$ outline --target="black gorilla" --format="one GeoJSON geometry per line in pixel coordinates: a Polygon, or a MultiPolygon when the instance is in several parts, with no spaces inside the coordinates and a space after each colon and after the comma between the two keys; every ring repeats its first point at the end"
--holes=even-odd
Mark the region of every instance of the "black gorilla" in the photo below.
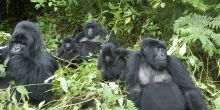
{"type": "Polygon", "coordinates": [[[80,55],[84,58],[86,59],[87,56],[89,56],[89,53],[94,54],[94,55],[98,53],[99,53],[99,52],[101,49],[102,48],[100,43],[98,42],[82,41],[84,42],[82,42],[78,44],[80,51],[80,55]]]}
{"type": "Polygon", "coordinates": [[[125,80],[126,74],[125,76],[126,62],[126,55],[124,55],[121,53],[120,53],[122,50],[117,49],[116,45],[111,43],[110,43],[103,45],[103,46],[101,50],[101,55],[99,56],[98,63],[98,68],[100,71],[102,76],[102,80],[106,80],[113,81],[120,79],[118,80],[125,80]]]}
{"type": "Polygon", "coordinates": [[[185,110],[208,110],[203,98],[203,97],[199,90],[196,88],[194,83],[189,74],[189,73],[183,65],[175,58],[171,56],[167,56],[167,62],[168,60],[167,69],[168,71],[171,75],[173,80],[178,86],[181,90],[184,95],[187,105],[187,109],[185,110]]]}
{"type": "Polygon", "coordinates": [[[78,66],[76,65],[79,64],[82,62],[82,58],[80,57],[80,53],[79,49],[72,38],[68,37],[65,37],[63,40],[62,46],[58,49],[55,56],[60,57],[58,58],[62,58],[60,59],[64,61],[61,61],[61,64],[64,66],[69,65],[67,64],[71,63],[70,67],[74,68],[78,66]]]}
{"type": "Polygon", "coordinates": [[[105,43],[109,42],[117,45],[116,39],[107,31],[102,29],[94,22],[90,22],[88,23],[87,23],[84,29],[85,30],[79,33],[75,36],[75,42],[80,45],[78,46],[81,48],[81,52],[83,56],[88,56],[89,51],[90,52],[94,54],[98,53],[101,48],[101,44],[104,43],[105,43]]]}
{"type": "MultiPolygon", "coordinates": [[[[23,85],[38,84],[40,85],[36,85],[26,86],[26,87],[29,93],[29,101],[32,103],[38,103],[43,100],[47,101],[51,98],[52,94],[53,93],[49,90],[52,88],[52,84],[41,84],[47,79],[52,76],[53,76],[54,72],[58,69],[58,66],[56,61],[47,51],[43,42],[42,35],[42,34],[39,28],[34,23],[27,21],[22,21],[17,24],[11,37],[6,51],[8,53],[5,55],[9,56],[9,60],[7,64],[6,72],[7,74],[5,78],[1,78],[0,81],[0,87],[4,89],[3,85],[7,85],[8,81],[10,80],[14,80],[16,85],[23,85]]],[[[19,99],[20,97],[19,93],[15,93],[17,94],[17,98],[19,99]]]]}
{"type": "Polygon", "coordinates": [[[127,65],[128,72],[126,89],[128,93],[128,98],[135,102],[136,106],[142,110],[207,110],[206,105],[205,105],[201,95],[195,86],[186,69],[176,60],[171,56],[167,56],[166,51],[166,46],[162,43],[157,40],[149,38],[147,38],[142,41],[141,46],[141,50],[132,55],[129,59],[127,65]]]}
{"type": "Polygon", "coordinates": [[[0,46],[0,63],[1,65],[4,61],[2,60],[4,59],[3,56],[6,56],[4,54],[6,47],[4,46],[0,46]]]}

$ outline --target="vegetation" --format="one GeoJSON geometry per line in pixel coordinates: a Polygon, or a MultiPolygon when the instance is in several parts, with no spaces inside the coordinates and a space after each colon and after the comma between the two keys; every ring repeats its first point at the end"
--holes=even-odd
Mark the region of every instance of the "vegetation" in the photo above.
{"type": "MultiPolygon", "coordinates": [[[[0,16],[0,44],[5,45],[9,37],[9,33],[11,33],[16,23],[21,20],[28,19],[37,22],[41,29],[44,35],[44,40],[47,47],[52,53],[54,52],[65,35],[70,35],[74,36],[82,30],[86,21],[95,20],[103,28],[107,29],[114,34],[122,47],[138,50],[140,40],[146,36],[150,36],[165,41],[169,48],[168,53],[174,55],[185,64],[197,86],[199,87],[205,97],[208,106],[210,110],[220,110],[220,24],[220,4],[219,0],[133,0],[30,0],[17,1],[13,0],[3,1],[0,2],[2,4],[0,16]]],[[[10,104],[5,104],[9,100],[10,94],[9,87],[6,91],[0,90],[0,109],[6,108],[9,109],[29,109],[33,108],[38,109],[78,109],[87,106],[91,109],[102,110],[100,109],[109,110],[124,110],[122,109],[134,110],[134,106],[132,102],[126,99],[126,97],[123,84],[104,82],[100,82],[100,74],[96,67],[98,59],[94,58],[84,62],[78,69],[73,70],[67,67],[60,67],[56,74],[53,88],[54,96],[51,102],[47,104],[43,102],[36,107],[30,105],[26,100],[22,106],[14,97],[10,104]]],[[[21,85],[16,89],[24,95],[28,93],[21,85]]],[[[5,72],[5,65],[0,65],[1,77],[5,72]]]]}

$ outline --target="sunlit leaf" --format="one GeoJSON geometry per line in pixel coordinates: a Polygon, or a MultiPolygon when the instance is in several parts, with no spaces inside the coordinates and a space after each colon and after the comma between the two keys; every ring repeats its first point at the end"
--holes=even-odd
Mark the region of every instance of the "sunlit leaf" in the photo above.
{"type": "Polygon", "coordinates": [[[60,84],[62,89],[66,92],[68,92],[68,86],[67,82],[64,78],[60,78],[60,84]]]}
{"type": "Polygon", "coordinates": [[[216,106],[216,107],[220,109],[220,97],[218,97],[218,98],[214,100],[214,102],[216,106]]]}
{"type": "Polygon", "coordinates": [[[41,109],[45,103],[45,101],[44,101],[40,102],[40,104],[38,106],[39,109],[41,109]]]}
{"type": "Polygon", "coordinates": [[[27,89],[23,86],[17,86],[16,89],[19,93],[27,95],[28,93],[27,89]]]}
{"type": "Polygon", "coordinates": [[[195,60],[193,58],[189,58],[190,64],[193,66],[195,66],[195,60]]]}
{"type": "Polygon", "coordinates": [[[49,2],[48,5],[50,8],[52,6],[53,2],[49,2]]]}
{"type": "Polygon", "coordinates": [[[109,86],[112,87],[110,88],[114,90],[116,87],[116,86],[115,82],[109,82],[109,86]]]}
{"type": "Polygon", "coordinates": [[[127,19],[126,17],[125,24],[126,24],[130,23],[131,19],[129,16],[127,19]]]}
{"type": "Polygon", "coordinates": [[[184,45],[180,48],[179,53],[182,57],[186,52],[186,44],[182,44],[184,45]]]}

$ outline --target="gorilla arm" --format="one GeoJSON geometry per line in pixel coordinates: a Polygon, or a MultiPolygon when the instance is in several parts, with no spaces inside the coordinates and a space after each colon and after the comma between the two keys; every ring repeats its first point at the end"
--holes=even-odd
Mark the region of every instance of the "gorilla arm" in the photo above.
{"type": "Polygon", "coordinates": [[[60,57],[63,55],[64,51],[64,47],[62,46],[56,51],[55,56],[60,57]]]}
{"type": "Polygon", "coordinates": [[[141,59],[139,55],[139,53],[134,53],[136,54],[132,54],[132,56],[128,59],[127,64],[128,74],[126,79],[127,83],[126,90],[128,93],[128,99],[129,99],[135,102],[135,103],[138,107],[137,103],[138,105],[140,95],[142,91],[141,90],[139,75],[138,76],[140,67],[141,60],[140,62],[141,59]]]}
{"type": "Polygon", "coordinates": [[[98,64],[97,67],[101,74],[102,80],[107,80],[108,78],[108,76],[106,72],[108,71],[105,71],[104,66],[105,68],[104,64],[105,66],[104,59],[102,52],[99,56],[98,60],[98,64]]]}
{"type": "Polygon", "coordinates": [[[189,74],[189,73],[183,65],[175,58],[171,56],[167,56],[168,63],[168,67],[167,67],[170,74],[171,74],[172,78],[174,81],[182,91],[184,95],[187,102],[188,106],[190,109],[191,110],[208,110],[205,103],[202,95],[197,88],[196,88],[194,83],[189,74]]]}
{"type": "MultiPolygon", "coordinates": [[[[53,59],[46,51],[47,50],[42,49],[36,56],[35,58],[27,57],[16,55],[11,57],[8,63],[8,71],[8,75],[14,79],[15,79],[16,85],[26,85],[35,84],[37,85],[28,86],[26,87],[29,92],[32,92],[29,94],[29,98],[32,100],[30,101],[39,102],[43,100],[44,100],[48,101],[51,97],[52,96],[52,92],[49,90],[52,89],[52,84],[43,84],[46,79],[52,76],[58,67],[56,60],[53,59]],[[22,63],[22,64],[19,63],[23,62],[22,63]]],[[[52,81],[48,82],[51,83],[51,82],[52,81]]]]}
{"type": "Polygon", "coordinates": [[[85,37],[85,35],[84,31],[83,31],[79,33],[75,36],[75,43],[78,43],[76,44],[80,43],[80,40],[85,37]]]}

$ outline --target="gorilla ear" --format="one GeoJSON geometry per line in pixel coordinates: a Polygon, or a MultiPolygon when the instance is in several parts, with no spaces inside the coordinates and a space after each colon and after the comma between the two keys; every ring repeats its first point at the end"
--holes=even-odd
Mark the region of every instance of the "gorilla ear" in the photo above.
{"type": "Polygon", "coordinates": [[[120,54],[121,52],[121,50],[122,49],[118,48],[116,49],[116,53],[120,54]]]}
{"type": "Polygon", "coordinates": [[[149,49],[149,47],[148,46],[144,46],[142,47],[141,47],[143,51],[148,51],[149,49]]]}

